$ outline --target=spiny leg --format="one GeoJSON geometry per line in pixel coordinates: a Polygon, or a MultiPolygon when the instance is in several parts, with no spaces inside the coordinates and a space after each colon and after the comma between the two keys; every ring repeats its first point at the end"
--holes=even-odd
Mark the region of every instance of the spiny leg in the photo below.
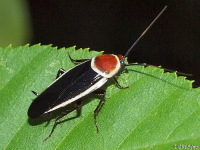
{"type": "Polygon", "coordinates": [[[66,72],[63,68],[60,68],[57,73],[56,79],[59,78],[62,74],[66,72]]]}
{"type": "Polygon", "coordinates": [[[50,133],[43,141],[44,142],[45,142],[50,138],[53,133],[55,129],[58,124],[63,123],[59,120],[71,112],[75,110],[77,110],[77,116],[76,117],[72,117],[74,118],[79,117],[81,113],[80,111],[81,111],[82,104],[81,99],[80,99],[76,101],[76,105],[75,105],[74,109],[68,110],[65,112],[60,116],[56,118],[52,129],[50,133]]]}
{"type": "MultiPolygon", "coordinates": [[[[64,69],[60,68],[57,73],[56,79],[61,75],[66,72],[64,69]]],[[[31,91],[34,95],[39,96],[39,93],[36,92],[32,90],[33,91],[31,91]]]]}
{"type": "Polygon", "coordinates": [[[117,77],[113,77],[114,80],[118,88],[123,89],[129,88],[129,86],[124,87],[120,85],[116,78],[117,77]]]}
{"type": "Polygon", "coordinates": [[[130,71],[126,68],[124,68],[122,72],[128,73],[130,71]]]}
{"type": "Polygon", "coordinates": [[[71,57],[69,53],[68,51],[68,54],[71,61],[75,64],[78,64],[88,60],[90,59],[84,59],[76,60],[71,57]]]}
{"type": "MultiPolygon", "coordinates": [[[[61,75],[66,72],[63,68],[60,68],[57,73],[56,79],[61,75]]],[[[32,90],[33,91],[31,91],[34,95],[39,96],[39,93],[36,92],[32,90]]]]}
{"type": "Polygon", "coordinates": [[[97,122],[97,117],[100,110],[104,104],[105,103],[105,99],[106,91],[102,89],[98,89],[92,93],[95,93],[96,95],[100,95],[101,97],[100,101],[95,110],[94,111],[94,121],[97,131],[98,134],[99,132],[99,130],[97,122]]]}

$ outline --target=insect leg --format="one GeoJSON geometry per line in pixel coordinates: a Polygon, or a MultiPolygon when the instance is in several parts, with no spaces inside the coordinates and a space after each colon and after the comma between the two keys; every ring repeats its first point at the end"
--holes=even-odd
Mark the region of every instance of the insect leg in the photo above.
{"type": "Polygon", "coordinates": [[[104,105],[105,101],[106,97],[105,99],[106,91],[102,89],[97,89],[97,90],[92,93],[94,93],[101,96],[101,97],[100,101],[98,105],[94,111],[94,121],[97,131],[98,134],[99,132],[99,130],[96,118],[97,118],[99,112],[103,105],[104,105]]]}
{"type": "Polygon", "coordinates": [[[71,57],[69,53],[68,54],[70,59],[74,64],[78,64],[88,60],[90,59],[84,59],[76,60],[71,57]]]}
{"type": "Polygon", "coordinates": [[[59,76],[66,72],[63,68],[60,68],[57,73],[56,79],[59,77],[61,77],[59,76]]]}
{"type": "Polygon", "coordinates": [[[126,68],[125,68],[122,70],[126,73],[128,73],[130,71],[126,68]]]}
{"type": "Polygon", "coordinates": [[[118,88],[123,89],[129,88],[129,86],[124,87],[120,85],[116,78],[117,77],[113,77],[114,80],[118,88]]]}
{"type": "MultiPolygon", "coordinates": [[[[66,72],[63,68],[60,68],[57,73],[56,79],[61,75],[66,72]]],[[[31,91],[34,95],[39,96],[39,93],[35,92],[36,91],[31,91]]]]}
{"type": "Polygon", "coordinates": [[[68,110],[61,115],[62,116],[57,117],[55,121],[52,129],[50,133],[43,141],[44,142],[45,142],[50,138],[54,131],[57,125],[64,122],[65,121],[60,121],[61,117],[62,118],[71,112],[75,110],[77,110],[77,115],[76,116],[69,119],[67,120],[69,120],[79,117],[81,113],[81,109],[82,105],[81,99],[80,99],[76,101],[76,105],[75,105],[74,109],[68,110]]]}

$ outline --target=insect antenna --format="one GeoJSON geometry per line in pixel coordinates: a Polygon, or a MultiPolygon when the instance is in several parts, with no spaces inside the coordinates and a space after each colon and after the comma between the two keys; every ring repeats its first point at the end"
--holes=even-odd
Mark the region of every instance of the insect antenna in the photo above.
{"type": "Polygon", "coordinates": [[[134,47],[145,34],[155,22],[161,15],[166,9],[167,7],[166,5],[162,10],[156,17],[149,25],[138,38],[128,50],[126,54],[125,53],[124,57],[127,57],[131,51],[134,47]]]}
{"type": "Polygon", "coordinates": [[[172,72],[170,73],[175,72],[179,75],[188,76],[194,76],[191,74],[181,72],[177,72],[177,71],[166,68],[165,68],[158,66],[153,65],[144,63],[139,63],[135,64],[131,63],[129,64],[125,64],[125,66],[129,66],[138,65],[146,67],[148,67],[148,66],[162,69],[167,72],[172,72]]]}
{"type": "MultiPolygon", "coordinates": [[[[135,46],[141,39],[151,27],[157,20],[162,14],[166,9],[167,7],[166,5],[155,18],[148,26],[138,38],[127,51],[125,55],[123,56],[126,57],[130,54],[131,51],[135,46]]],[[[152,65],[144,63],[134,64],[130,63],[132,64],[125,64],[125,66],[138,65],[145,66],[145,67],[149,66],[159,68],[164,69],[164,71],[171,72],[175,72],[179,75],[190,76],[192,76],[192,74],[183,73],[181,72],[177,72],[173,70],[165,68],[152,65]]]]}

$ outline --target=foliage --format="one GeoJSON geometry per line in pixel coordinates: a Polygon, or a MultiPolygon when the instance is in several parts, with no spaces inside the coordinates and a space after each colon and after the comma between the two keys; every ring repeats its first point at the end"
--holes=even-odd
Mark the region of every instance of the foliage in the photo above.
{"type": "MultiPolygon", "coordinates": [[[[93,118],[93,111],[96,107],[99,101],[97,97],[92,94],[84,98],[85,103],[82,109],[82,113],[80,117],[67,121],[61,125],[57,126],[51,138],[45,142],[42,140],[47,137],[51,130],[54,122],[52,120],[47,127],[45,121],[28,119],[27,114],[28,108],[35,97],[31,92],[32,89],[40,93],[53,81],[59,68],[71,69],[74,65],[67,56],[68,51],[74,59],[92,58],[93,56],[100,55],[102,52],[89,51],[89,49],[83,49],[75,50],[75,47],[58,49],[49,45],[44,46],[36,45],[30,47],[27,45],[13,49],[10,46],[0,50],[0,72],[1,76],[0,85],[0,93],[1,101],[0,110],[1,114],[0,125],[1,134],[0,139],[0,148],[3,149],[82,149],[138,149],[172,149],[182,145],[191,146],[199,146],[200,140],[200,88],[195,89],[191,88],[191,81],[186,80],[185,77],[179,77],[174,73],[164,73],[162,69],[150,67],[137,66],[129,66],[130,71],[119,76],[118,81],[123,86],[131,86],[127,89],[118,89],[112,80],[111,80],[103,87],[107,89],[106,102],[104,106],[101,110],[97,119],[99,125],[100,133],[96,133],[93,118]]],[[[64,118],[66,119],[75,116],[77,112],[73,112],[64,118]]]]}

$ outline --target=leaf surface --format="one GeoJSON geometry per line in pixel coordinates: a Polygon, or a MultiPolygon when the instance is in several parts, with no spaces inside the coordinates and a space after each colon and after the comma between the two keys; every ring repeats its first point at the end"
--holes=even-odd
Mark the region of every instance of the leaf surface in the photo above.
{"type": "MultiPolygon", "coordinates": [[[[7,47],[0,50],[0,72],[1,76],[0,85],[0,92],[1,102],[0,109],[1,113],[0,126],[1,133],[0,140],[0,149],[42,149],[89,149],[112,149],[170,149],[177,148],[182,145],[199,146],[200,140],[200,88],[195,89],[191,88],[191,81],[186,80],[185,77],[177,77],[175,73],[163,73],[162,69],[150,67],[145,68],[142,66],[128,66],[129,72],[121,74],[118,79],[121,86],[131,86],[127,89],[118,89],[111,79],[103,88],[107,91],[105,104],[101,110],[97,119],[100,131],[99,135],[94,125],[93,112],[100,100],[92,94],[83,98],[84,104],[81,116],[75,119],[68,120],[62,124],[57,126],[51,138],[45,142],[42,141],[47,137],[51,130],[54,122],[52,120],[47,127],[46,122],[42,121],[28,119],[27,111],[32,101],[35,97],[31,92],[31,89],[40,93],[50,84],[54,81],[58,69],[63,68],[67,70],[74,67],[67,54],[69,52],[73,59],[89,59],[102,53],[88,50],[90,49],[83,49],[75,50],[75,47],[58,49],[49,45],[35,45],[30,47],[27,45],[17,48],[7,47]]],[[[75,116],[75,111],[65,117],[65,119],[75,116]]]]}

